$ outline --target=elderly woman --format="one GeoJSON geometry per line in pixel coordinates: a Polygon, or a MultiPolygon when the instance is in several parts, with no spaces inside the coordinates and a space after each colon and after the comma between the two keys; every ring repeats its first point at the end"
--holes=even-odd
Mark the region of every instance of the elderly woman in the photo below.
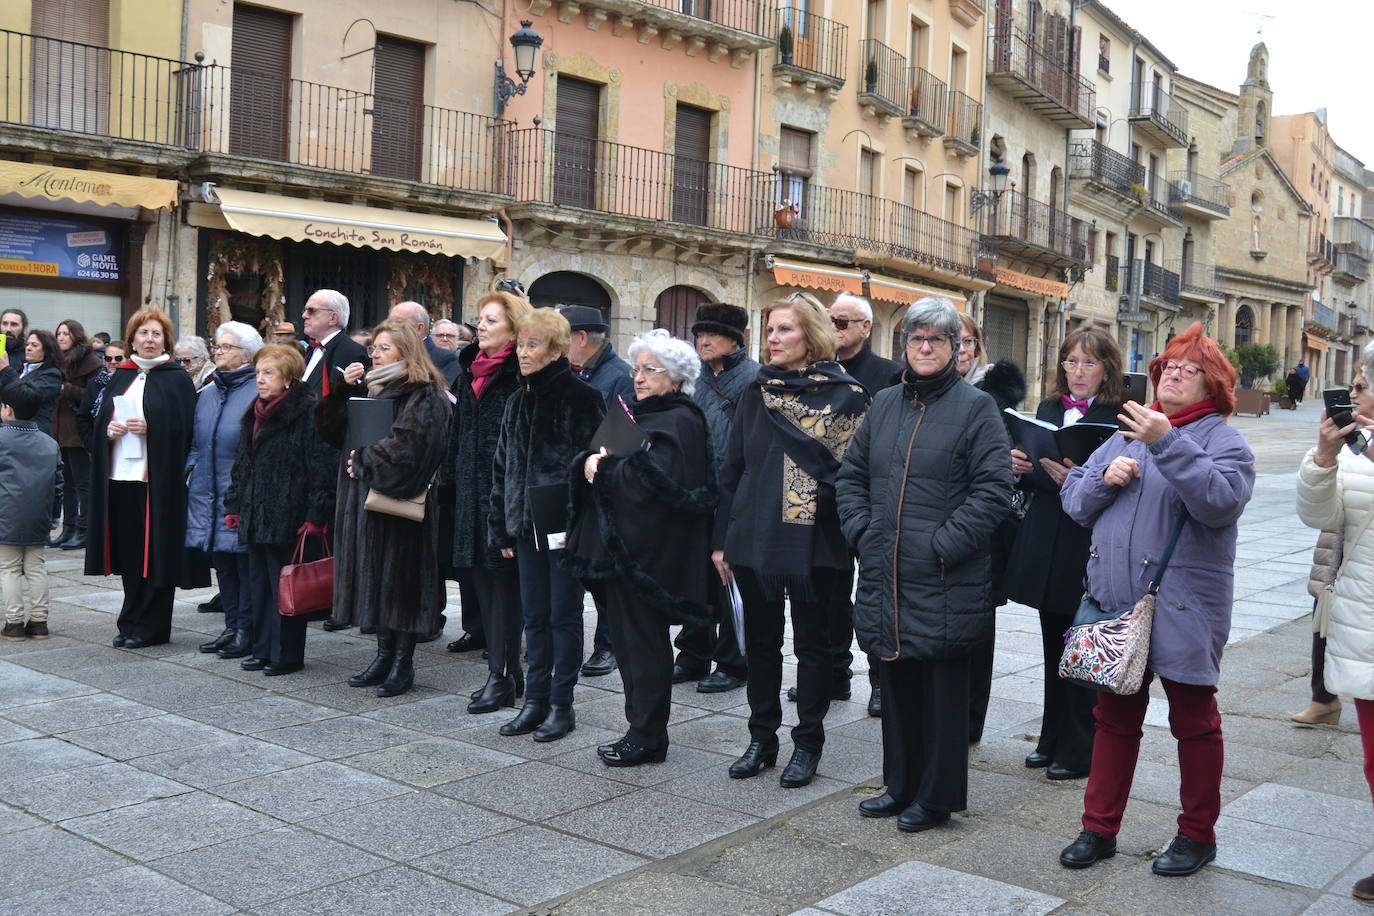
{"type": "Polygon", "coordinates": [[[124,336],[131,346],[130,360],[119,365],[106,388],[95,428],[104,441],[93,452],[91,510],[85,564],[86,575],[122,575],[123,599],[114,646],[135,649],[168,642],[175,588],[185,583],[186,467],[191,438],[196,395],[189,376],[178,368],[167,351],[173,333],[170,318],[159,309],[145,308],[131,316],[124,336]]]}
{"type": "Polygon", "coordinates": [[[990,639],[995,617],[989,595],[991,536],[1008,512],[1012,485],[1005,428],[992,397],[963,382],[957,367],[958,338],[963,328],[958,312],[948,300],[927,297],[910,306],[902,322],[906,364],[900,384],[879,393],[839,470],[836,494],[845,537],[859,557],[859,581],[853,622],[861,647],[879,658],[886,793],[859,804],[862,816],[898,818],[898,829],[916,833],[947,822],[952,812],[966,809],[971,654],[990,639]]]}
{"type": "Polygon", "coordinates": [[[573,478],[574,513],[566,564],[603,596],[624,685],[628,733],[618,741],[597,749],[601,760],[610,767],[629,767],[666,760],[673,663],[669,626],[709,621],[712,572],[708,561],[712,515],[717,502],[713,453],[704,415],[691,396],[702,365],[694,348],[660,328],[636,338],[629,348],[636,397],[631,412],[648,446],[630,454],[587,453],[575,464],[573,478]],[[655,550],[653,544],[672,544],[672,550],[655,550]]]}
{"type": "Polygon", "coordinates": [[[250,362],[264,344],[258,332],[246,324],[231,321],[221,324],[216,331],[214,353],[215,372],[197,397],[192,444],[187,461],[188,481],[186,546],[206,553],[215,569],[226,625],[219,637],[198,647],[202,653],[216,653],[225,660],[247,656],[252,646],[253,614],[249,593],[250,561],[246,546],[235,531],[225,525],[225,497],[230,485],[239,443],[242,420],[255,401],[255,371],[250,362]]]}
{"type": "MultiPolygon", "coordinates": [[[[1034,493],[1011,551],[1004,582],[1008,598],[1039,611],[1044,662],[1043,717],[1038,745],[1025,761],[1028,768],[1046,768],[1049,780],[1079,779],[1089,773],[1092,755],[1096,693],[1058,677],[1057,666],[1064,647],[1063,633],[1070,627],[1082,595],[1082,583],[1089,555],[1090,532],[1066,515],[1060,503],[1060,490],[1073,463],[1040,459],[1045,475],[1035,475],[1027,453],[1013,447],[1010,464],[1022,487],[1034,493]]],[[[1035,417],[1060,427],[1082,422],[1116,425],[1123,398],[1123,356],[1111,334],[1100,327],[1083,327],[1069,334],[1060,347],[1055,387],[1050,397],[1040,402],[1035,417]]]]}
{"type": "Polygon", "coordinates": [[[1099,448],[1086,465],[1070,470],[1059,495],[1068,517],[1091,530],[1086,592],[1110,615],[1125,613],[1145,595],[1174,528],[1184,519],[1172,562],[1159,584],[1144,685],[1130,697],[1101,692],[1097,698],[1095,739],[1079,837],[1059,857],[1065,867],[1082,868],[1115,854],[1116,840],[1136,766],[1151,680],[1158,675],[1168,699],[1170,727],[1179,747],[1182,809],[1178,835],[1152,865],[1155,874],[1171,876],[1192,874],[1215,858],[1215,823],[1219,815],[1223,756],[1221,721],[1215,696],[1222,652],[1230,630],[1237,523],[1254,489],[1254,458],[1243,437],[1224,422],[1234,408],[1235,369],[1196,322],[1150,363],[1150,376],[1159,400],[1149,408],[1129,401],[1119,416],[1124,432],[1099,448]]]}
{"type": "Polygon", "coordinates": [[[31,387],[37,395],[41,405],[35,421],[40,431],[54,438],[53,417],[61,396],[64,377],[62,356],[56,338],[50,332],[43,330],[30,330],[25,337],[23,350],[24,362],[18,366],[11,365],[5,354],[0,354],[0,391],[13,384],[21,384],[31,387]]]}
{"type": "Polygon", "coordinates": [[[354,687],[377,686],[378,697],[401,695],[414,685],[413,654],[417,638],[435,632],[443,606],[439,564],[437,495],[431,485],[444,459],[450,436],[451,410],[443,378],[427,355],[423,341],[409,324],[388,322],[374,328],[370,371],[357,361],[344,368],[342,385],[334,385],[318,410],[324,440],[342,449],[348,427],[347,405],[351,397],[368,397],[393,403],[393,422],[385,438],[344,455],[339,478],[335,527],[336,547],[333,618],[337,623],[377,629],[377,655],[365,670],[348,681],[354,687]],[[365,508],[370,491],[402,501],[424,495],[422,521],[365,508]]]}
{"type": "Polygon", "coordinates": [[[215,369],[214,365],[210,360],[209,350],[204,339],[198,336],[184,336],[176,341],[174,350],[176,363],[190,375],[197,391],[206,385],[215,369]]]}
{"type": "MultiPolygon", "coordinates": [[[[256,397],[233,421],[239,424],[229,486],[223,497],[224,523],[247,550],[248,574],[240,581],[238,607],[251,606],[251,618],[229,645],[234,655],[220,651],[221,657],[249,656],[240,663],[244,670],[261,670],[266,677],[289,674],[303,669],[307,622],[304,616],[283,617],[279,612],[278,588],[282,567],[291,561],[297,541],[307,535],[321,535],[333,516],[335,490],[333,477],[339,454],[316,436],[315,416],[316,398],[312,389],[302,381],[306,361],[295,345],[262,345],[259,337],[240,337],[234,322],[220,326],[217,344],[240,339],[247,348],[255,338],[260,348],[253,354],[252,365],[230,371],[250,370],[256,397]],[[240,644],[244,635],[251,637],[247,651],[240,644]]],[[[220,586],[228,625],[232,595],[221,573],[220,586]]],[[[206,391],[200,401],[218,396],[212,391],[206,391]]]]}
{"type": "Polygon", "coordinates": [[[490,543],[507,559],[517,559],[529,664],[525,702],[519,714],[500,728],[502,736],[533,734],[534,741],[545,742],[561,739],[575,728],[572,700],[582,661],[584,588],[561,564],[561,550],[548,541],[549,531],[535,532],[530,493],[533,488],[568,487],[569,469],[575,456],[586,448],[604,416],[605,402],[601,394],[574,375],[567,357],[572,332],[568,320],[553,309],[536,309],[519,320],[516,329],[516,354],[522,381],[508,402],[494,457],[489,528],[490,543]]]}
{"type": "MultiPolygon", "coordinates": [[[[1349,389],[1357,422],[1341,427],[1324,413],[1316,447],[1307,453],[1300,468],[1297,485],[1297,508],[1300,519],[1311,527],[1339,533],[1344,559],[1335,578],[1326,633],[1324,686],[1334,694],[1352,698],[1356,709],[1364,756],[1364,775],[1374,795],[1374,637],[1374,534],[1366,531],[1374,517],[1374,465],[1367,456],[1354,454],[1344,445],[1345,436],[1374,424],[1374,395],[1370,383],[1374,376],[1374,343],[1364,349],[1361,363],[1349,389]]],[[[1366,902],[1374,901],[1374,874],[1359,879],[1352,888],[1353,897],[1366,902]]]]}
{"type": "Polygon", "coordinates": [[[61,448],[63,485],[62,532],[50,545],[66,549],[80,549],[85,546],[90,480],[90,455],[77,419],[77,414],[89,383],[102,369],[103,362],[93,349],[80,322],[69,318],[58,325],[55,337],[62,356],[64,380],[54,416],[54,434],[61,448]]]}
{"type": "Polygon", "coordinates": [[[463,606],[465,636],[448,647],[451,652],[481,647],[474,634],[481,633],[488,648],[489,677],[486,684],[468,706],[468,713],[486,713],[513,706],[525,687],[520,659],[521,633],[521,608],[516,563],[492,546],[489,533],[493,463],[507,402],[520,386],[521,377],[515,350],[515,326],[532,310],[529,303],[509,293],[492,292],[478,300],[477,345],[459,351],[460,374],[452,389],[456,400],[450,453],[455,495],[452,562],[458,578],[463,606]]]}
{"type": "Polygon", "coordinates": [[[712,558],[722,582],[736,581],[743,602],[751,744],[729,768],[731,778],[750,778],[776,763],[779,747],[777,732],[782,720],[780,704],[785,599],[789,600],[797,665],[797,726],[792,729],[793,753],[779,780],[784,789],[804,786],[814,778],[824,744],[823,722],[831,699],[834,631],[849,624],[846,609],[852,578],[852,559],[841,533],[834,500],[834,476],[870,402],[866,390],[834,361],[836,338],[828,311],[809,294],[794,293],[765,309],[766,337],[770,361],[743,393],[736,408],[720,478],[721,502],[716,515],[712,558]]]}

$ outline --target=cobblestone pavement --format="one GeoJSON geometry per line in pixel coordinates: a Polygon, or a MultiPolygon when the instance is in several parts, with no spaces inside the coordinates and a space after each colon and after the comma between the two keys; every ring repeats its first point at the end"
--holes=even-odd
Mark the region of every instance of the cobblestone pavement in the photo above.
{"type": "Polygon", "coordinates": [[[442,640],[417,651],[417,689],[385,700],[343,683],[373,655],[370,639],[311,628],[304,672],[270,679],[194,649],[222,627],[220,617],[194,610],[209,591],[179,595],[172,644],[138,652],[110,648],[118,581],[83,577],[80,554],[48,552],[53,591],[52,639],[0,645],[0,913],[673,913],[1245,913],[1369,913],[1347,895],[1354,878],[1374,872],[1374,821],[1352,709],[1339,728],[1297,729],[1286,718],[1307,703],[1310,634],[1305,579],[1315,535],[1296,522],[1292,470],[1312,440],[1318,407],[1309,400],[1299,411],[1235,420],[1260,455],[1257,493],[1242,522],[1233,634],[1220,690],[1227,750],[1218,863],[1189,879],[1160,879],[1149,872],[1149,859],[1176,831],[1178,768],[1162,702],[1153,704],[1117,858],[1080,873],[1060,869],[1054,856],[1078,830],[1082,783],[1051,783],[1020,764],[1038,730],[1041,668],[1036,616],[1014,605],[1000,611],[994,687],[986,738],[972,753],[970,809],[947,828],[911,836],[857,815],[855,803],[879,790],[879,724],[866,716],[867,679],[856,675],[852,701],[832,705],[819,777],[807,789],[781,790],[774,770],[754,780],[729,781],[724,767],[747,744],[744,692],[701,696],[688,685],[674,688],[669,761],[632,770],[605,769],[592,749],[624,730],[619,676],[584,681],[577,689],[578,728],[567,739],[546,745],[496,735],[505,715],[468,716],[465,696],[485,679],[479,658],[446,654],[442,640]]]}

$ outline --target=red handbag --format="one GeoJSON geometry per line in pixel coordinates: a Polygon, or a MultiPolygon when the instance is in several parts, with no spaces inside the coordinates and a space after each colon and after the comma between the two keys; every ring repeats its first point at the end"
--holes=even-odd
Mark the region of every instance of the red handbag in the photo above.
{"type": "Polygon", "coordinates": [[[299,538],[291,563],[282,567],[278,588],[278,605],[280,615],[291,617],[309,614],[329,608],[333,603],[333,582],[334,562],[327,538],[321,535],[324,555],[322,559],[302,563],[307,535],[303,533],[299,538]]]}

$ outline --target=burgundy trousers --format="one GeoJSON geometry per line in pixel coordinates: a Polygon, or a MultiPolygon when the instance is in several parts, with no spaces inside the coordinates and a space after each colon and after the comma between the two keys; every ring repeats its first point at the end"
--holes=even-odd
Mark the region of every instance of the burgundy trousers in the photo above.
{"type": "Polygon", "coordinates": [[[1364,756],[1364,774],[1371,791],[1371,796],[1374,797],[1374,700],[1357,699],[1353,700],[1356,708],[1364,756]]]}
{"type": "MultiPolygon", "coordinates": [[[[1169,706],[1169,719],[1172,733],[1177,742],[1181,773],[1179,833],[1198,843],[1215,843],[1215,828],[1221,807],[1220,790],[1224,757],[1220,715],[1215,698],[1216,686],[1183,684],[1161,677],[1169,706]]],[[[1083,828],[1111,838],[1119,832],[1137,764],[1144,718],[1150,699],[1148,687],[1154,675],[1147,671],[1141,690],[1130,697],[1101,692],[1095,709],[1096,731],[1091,770],[1084,798],[1083,828]]]]}

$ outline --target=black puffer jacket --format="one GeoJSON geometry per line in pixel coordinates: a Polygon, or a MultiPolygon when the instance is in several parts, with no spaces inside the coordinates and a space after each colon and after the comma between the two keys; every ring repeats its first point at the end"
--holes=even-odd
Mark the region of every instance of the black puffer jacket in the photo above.
{"type": "Polygon", "coordinates": [[[861,647],[883,659],[935,660],[961,657],[993,634],[994,612],[988,598],[990,573],[989,538],[1008,513],[1012,483],[1006,432],[993,399],[953,374],[936,392],[917,402],[902,385],[879,391],[836,476],[836,498],[844,536],[859,556],[860,570],[853,622],[861,647]]]}
{"type": "Polygon", "coordinates": [[[480,351],[474,343],[459,353],[460,373],[452,389],[456,399],[449,455],[449,470],[455,494],[452,563],[454,569],[514,567],[514,561],[501,558],[499,551],[490,546],[488,535],[493,461],[507,401],[520,387],[518,363],[513,352],[488,380],[479,399],[473,394],[471,364],[480,351]]]}

